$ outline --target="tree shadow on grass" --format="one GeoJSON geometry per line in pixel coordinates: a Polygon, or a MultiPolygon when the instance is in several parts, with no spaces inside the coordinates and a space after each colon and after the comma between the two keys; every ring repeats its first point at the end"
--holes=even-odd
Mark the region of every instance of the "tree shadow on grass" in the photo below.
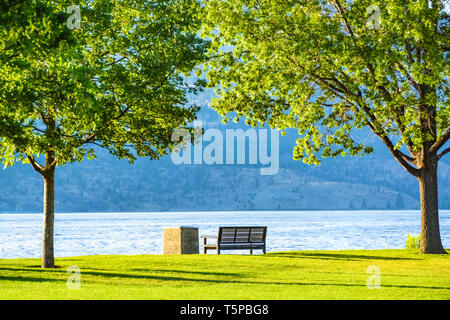
{"type": "MultiPolygon", "coordinates": [[[[237,277],[242,276],[238,273],[217,272],[201,271],[193,271],[177,270],[173,269],[171,270],[161,269],[139,268],[133,268],[128,271],[133,271],[141,273],[155,273],[159,272],[164,273],[196,274],[201,275],[212,276],[224,276],[237,277]]],[[[46,272],[66,274],[66,268],[60,267],[53,269],[41,269],[40,267],[32,266],[28,266],[20,268],[4,267],[0,266],[0,270],[13,271],[43,272],[46,272]]],[[[116,274],[114,269],[102,269],[89,267],[84,272],[82,268],[80,273],[88,274],[92,274],[96,273],[108,275],[109,274],[116,274]],[[112,273],[108,271],[114,271],[112,273]]]]}
{"type": "Polygon", "coordinates": [[[241,275],[237,273],[216,272],[202,271],[195,271],[175,270],[154,269],[144,268],[132,268],[134,269],[130,269],[130,271],[145,272],[154,272],[175,273],[183,273],[192,274],[205,275],[226,276],[231,276],[236,277],[241,275]]]}
{"type": "MultiPolygon", "coordinates": [[[[192,278],[188,277],[176,276],[172,276],[149,274],[134,274],[111,272],[87,271],[82,271],[81,274],[86,275],[98,276],[103,277],[135,279],[151,280],[172,281],[183,281],[196,282],[203,283],[201,282],[212,283],[243,283],[238,280],[216,279],[192,278]]],[[[226,275],[235,278],[240,276],[237,274],[219,274],[222,276],[226,275]]],[[[207,275],[218,276],[213,273],[200,273],[203,275],[207,275]]],[[[156,270],[151,272],[157,272],[159,271],[163,273],[168,272],[164,270],[156,270]]],[[[191,272],[178,271],[182,273],[190,274],[191,272]]]]}
{"type": "Polygon", "coordinates": [[[8,267],[0,266],[0,271],[10,271],[19,273],[19,275],[12,275],[11,273],[8,275],[0,275],[0,281],[13,281],[36,282],[48,282],[61,281],[61,279],[55,278],[50,278],[44,277],[44,275],[57,275],[62,276],[60,275],[66,276],[67,274],[65,270],[60,267],[53,269],[43,269],[39,266],[27,266],[20,268],[8,267]],[[29,272],[34,276],[20,276],[20,272],[29,272]],[[41,274],[42,276],[37,276],[41,274]]]}
{"type": "MultiPolygon", "coordinates": [[[[314,286],[347,287],[357,287],[362,288],[367,287],[365,283],[361,284],[357,283],[340,283],[332,282],[328,283],[322,282],[292,282],[262,281],[250,281],[243,278],[239,280],[213,279],[192,278],[151,275],[128,274],[93,271],[82,271],[80,276],[89,275],[96,277],[130,279],[157,280],[170,282],[175,281],[190,282],[190,285],[195,285],[195,283],[227,284],[256,285],[260,285],[265,286],[270,285],[293,286],[297,286],[301,287],[308,286],[314,286]]],[[[4,280],[34,282],[45,282],[66,281],[63,279],[55,279],[38,277],[0,276],[0,281],[4,280]]],[[[410,285],[403,285],[381,284],[382,288],[416,289],[450,290],[450,287],[442,287],[410,285]]],[[[0,270],[4,269],[15,270],[22,270],[18,268],[0,268],[0,270]]],[[[96,283],[96,280],[85,279],[83,281],[96,283]]],[[[29,269],[21,269],[27,271],[34,271],[29,269]]]]}
{"type": "Polygon", "coordinates": [[[30,282],[48,282],[63,281],[60,279],[45,278],[39,277],[34,277],[24,276],[26,277],[18,276],[1,276],[0,274],[0,282],[3,281],[11,281],[30,282]]]}
{"type": "Polygon", "coordinates": [[[395,260],[419,260],[421,259],[402,257],[387,257],[367,255],[344,254],[342,253],[319,253],[297,252],[299,253],[291,252],[285,253],[271,253],[265,257],[273,257],[296,258],[306,258],[310,259],[333,260],[342,260],[353,261],[376,260],[384,260],[388,261],[395,260]]]}
{"type": "MultiPolygon", "coordinates": [[[[139,279],[149,280],[174,281],[192,282],[192,284],[199,283],[224,284],[260,285],[264,286],[269,285],[294,286],[304,287],[305,286],[321,286],[344,287],[358,287],[363,288],[368,287],[366,283],[358,284],[360,283],[338,283],[332,282],[328,283],[320,282],[292,282],[262,281],[250,281],[243,278],[239,280],[217,279],[188,278],[182,277],[163,276],[151,275],[122,274],[118,273],[91,272],[82,272],[82,274],[87,274],[95,276],[107,277],[139,279]]],[[[382,287],[390,288],[411,289],[430,289],[439,290],[450,289],[450,287],[418,286],[420,285],[403,285],[381,284],[382,287]]]]}
{"type": "Polygon", "coordinates": [[[32,266],[26,266],[18,268],[14,267],[8,267],[0,266],[0,272],[1,270],[10,271],[20,271],[33,272],[52,273],[57,273],[66,274],[66,270],[62,267],[52,268],[44,268],[32,266]]]}
{"type": "MultiPolygon", "coordinates": [[[[218,280],[191,278],[172,276],[162,276],[151,274],[143,274],[123,273],[104,271],[99,271],[103,269],[93,269],[97,271],[94,271],[90,268],[86,270],[81,269],[81,275],[87,275],[105,277],[141,279],[154,280],[183,281],[215,282],[222,282],[222,280],[218,280]]],[[[131,269],[131,270],[151,273],[155,273],[159,272],[164,273],[170,273],[193,274],[216,276],[241,277],[241,275],[236,273],[201,272],[177,270],[163,270],[141,269],[131,269]]],[[[5,271],[22,272],[33,272],[33,274],[44,274],[48,272],[58,275],[67,275],[66,271],[63,269],[40,269],[33,267],[18,268],[0,267],[0,271],[5,270],[5,271]]],[[[41,281],[53,281],[59,279],[54,279],[38,277],[3,276],[0,276],[0,280],[18,280],[25,279],[22,281],[32,281],[36,279],[35,281],[40,281],[37,279],[44,279],[41,281]]]]}
{"type": "MultiPolygon", "coordinates": [[[[64,267],[56,265],[55,266],[54,268],[47,268],[44,270],[54,270],[61,269],[64,267]]],[[[42,269],[41,265],[34,265],[30,266],[25,266],[28,268],[35,268],[42,269]]]]}

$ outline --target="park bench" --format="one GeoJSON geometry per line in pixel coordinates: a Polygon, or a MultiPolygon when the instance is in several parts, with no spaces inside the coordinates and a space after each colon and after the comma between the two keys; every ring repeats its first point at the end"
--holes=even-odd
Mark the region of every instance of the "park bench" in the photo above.
{"type": "Polygon", "coordinates": [[[217,250],[217,254],[219,254],[225,250],[238,250],[249,249],[251,255],[255,249],[263,250],[264,255],[266,252],[266,235],[267,227],[253,226],[249,227],[243,226],[237,226],[235,227],[219,227],[218,234],[217,236],[202,236],[203,240],[203,244],[204,254],[206,254],[208,250],[217,250]],[[206,240],[210,238],[217,239],[216,244],[208,244],[206,240]]]}

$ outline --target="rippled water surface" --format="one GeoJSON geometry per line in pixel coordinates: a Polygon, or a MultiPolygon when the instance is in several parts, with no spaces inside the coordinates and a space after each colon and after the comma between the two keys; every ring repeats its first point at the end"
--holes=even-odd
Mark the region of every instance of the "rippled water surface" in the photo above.
{"type": "MultiPolygon", "coordinates": [[[[420,211],[353,211],[349,212],[331,211],[292,211],[290,212],[205,212],[123,213],[64,213],[56,214],[55,229],[55,253],[56,257],[86,255],[109,254],[161,254],[163,229],[167,227],[192,226],[199,228],[199,235],[216,235],[218,226],[247,225],[268,226],[267,241],[268,252],[294,250],[380,249],[389,248],[403,248],[408,234],[420,234],[420,211]]],[[[42,214],[0,214],[0,258],[39,257],[41,253],[42,214]]],[[[440,211],[441,235],[445,248],[450,248],[450,211],[440,211]]]]}

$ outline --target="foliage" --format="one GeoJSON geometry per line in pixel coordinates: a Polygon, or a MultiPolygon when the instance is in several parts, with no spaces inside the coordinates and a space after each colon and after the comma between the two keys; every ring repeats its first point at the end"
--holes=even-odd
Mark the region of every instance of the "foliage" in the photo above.
{"type": "Polygon", "coordinates": [[[81,0],[77,2],[81,15],[80,29],[70,29],[67,23],[73,13],[67,10],[74,1],[23,1],[7,0],[0,3],[0,159],[7,165],[13,165],[15,160],[30,162],[39,172],[45,169],[36,162],[42,154],[55,160],[47,165],[53,166],[95,157],[93,145],[99,145],[115,156],[133,161],[137,156],[159,157],[172,147],[171,135],[174,128],[185,127],[195,118],[196,106],[186,107],[186,92],[198,90],[195,86],[188,88],[186,77],[198,62],[202,61],[207,43],[197,37],[197,31],[199,27],[198,4],[195,0],[162,1],[132,0],[128,1],[110,0],[81,0]]]}
{"type": "Polygon", "coordinates": [[[408,234],[408,237],[405,243],[406,250],[407,248],[408,250],[415,249],[419,249],[420,247],[420,240],[421,236],[419,235],[415,236],[410,234],[408,234]]]}
{"type": "Polygon", "coordinates": [[[394,156],[408,172],[418,176],[423,150],[433,152],[444,146],[450,135],[449,68],[448,51],[450,47],[447,12],[443,10],[444,1],[412,0],[361,0],[355,1],[323,0],[205,0],[205,25],[203,35],[212,39],[211,60],[206,69],[210,87],[215,87],[218,96],[212,106],[228,119],[246,117],[247,123],[255,126],[267,123],[280,129],[297,128],[299,135],[293,157],[310,164],[319,164],[318,154],[324,157],[372,153],[372,147],[363,141],[356,141],[351,133],[368,126],[387,146],[394,156]],[[381,21],[373,24],[374,8],[379,9],[381,21]],[[412,155],[406,155],[402,147],[406,147],[412,155]]]}

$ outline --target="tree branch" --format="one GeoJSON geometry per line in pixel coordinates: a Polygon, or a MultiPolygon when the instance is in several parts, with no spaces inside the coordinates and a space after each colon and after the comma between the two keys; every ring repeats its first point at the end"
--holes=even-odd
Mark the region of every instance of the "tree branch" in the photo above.
{"type": "Polygon", "coordinates": [[[411,163],[415,163],[415,159],[408,156],[399,150],[395,149],[394,145],[384,132],[379,132],[375,127],[373,123],[377,120],[370,112],[367,107],[363,108],[366,114],[368,114],[372,122],[368,121],[368,125],[371,130],[381,139],[383,143],[387,146],[391,153],[396,159],[407,171],[413,175],[417,176],[419,173],[418,169],[411,166],[407,161],[410,161],[411,163]]]}
{"type": "Polygon", "coordinates": [[[38,163],[34,158],[34,157],[27,154],[27,157],[30,163],[34,170],[43,175],[45,170],[43,166],[38,163]]]}
{"type": "Polygon", "coordinates": [[[370,128],[382,141],[388,148],[391,153],[394,157],[407,172],[416,177],[420,177],[420,169],[414,167],[410,164],[407,162],[415,163],[415,159],[409,157],[399,150],[396,150],[391,140],[386,136],[377,132],[372,123],[369,122],[368,124],[370,128]]]}
{"type": "Polygon", "coordinates": [[[431,146],[430,151],[431,152],[435,152],[439,151],[440,148],[444,146],[446,142],[450,139],[450,129],[449,129],[431,146]]]}
{"type": "Polygon", "coordinates": [[[420,91],[420,88],[418,83],[414,80],[412,76],[401,62],[397,62],[397,67],[402,71],[404,75],[411,85],[412,86],[418,91],[420,91]]]}
{"type": "Polygon", "coordinates": [[[448,153],[450,153],[450,147],[441,152],[438,156],[438,161],[443,158],[444,155],[448,153]]]}

